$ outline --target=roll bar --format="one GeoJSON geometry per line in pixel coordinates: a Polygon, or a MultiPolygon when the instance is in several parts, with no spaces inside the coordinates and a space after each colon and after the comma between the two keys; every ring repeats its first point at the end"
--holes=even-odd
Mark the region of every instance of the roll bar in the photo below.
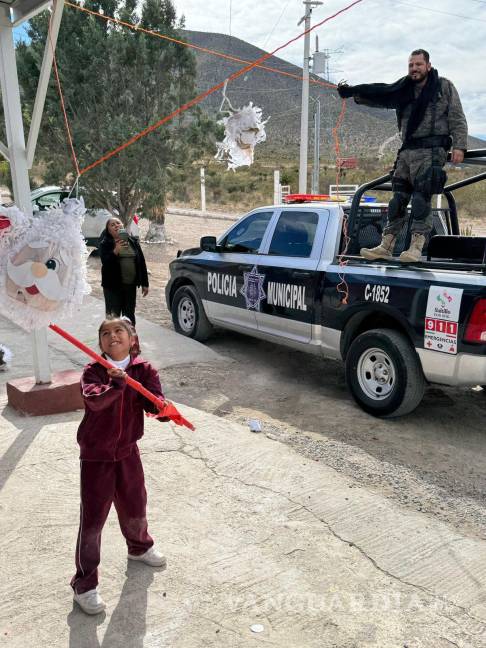
{"type": "MultiPolygon", "coordinates": [[[[380,177],[370,181],[360,186],[354,195],[352,201],[348,221],[348,230],[352,240],[357,233],[356,229],[359,224],[358,219],[359,208],[363,194],[367,191],[373,190],[378,191],[392,191],[391,176],[391,172],[380,177]]],[[[443,189],[443,194],[447,199],[450,217],[451,229],[451,234],[459,235],[459,227],[456,204],[453,192],[458,189],[486,179],[486,172],[483,172],[448,185],[443,189]]],[[[484,165],[486,168],[486,149],[474,149],[466,151],[463,164],[478,165],[484,165]]]]}

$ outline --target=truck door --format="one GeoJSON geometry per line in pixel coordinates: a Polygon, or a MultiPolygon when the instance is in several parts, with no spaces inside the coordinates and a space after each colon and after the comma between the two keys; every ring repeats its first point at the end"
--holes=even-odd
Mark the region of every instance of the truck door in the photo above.
{"type": "Polygon", "coordinates": [[[260,309],[256,311],[257,326],[260,331],[306,343],[310,342],[312,337],[312,326],[315,322],[315,302],[319,279],[317,270],[329,216],[328,210],[289,208],[282,209],[266,247],[265,254],[261,254],[258,269],[259,273],[264,276],[263,288],[265,295],[260,304],[260,309]]]}
{"type": "Polygon", "coordinates": [[[239,328],[257,329],[255,313],[253,302],[258,299],[258,284],[252,274],[253,268],[259,265],[259,250],[266,239],[265,234],[273,215],[273,210],[264,210],[251,213],[240,221],[219,241],[220,251],[211,255],[211,262],[206,265],[206,274],[203,279],[202,296],[205,309],[212,321],[219,322],[239,328]]]}

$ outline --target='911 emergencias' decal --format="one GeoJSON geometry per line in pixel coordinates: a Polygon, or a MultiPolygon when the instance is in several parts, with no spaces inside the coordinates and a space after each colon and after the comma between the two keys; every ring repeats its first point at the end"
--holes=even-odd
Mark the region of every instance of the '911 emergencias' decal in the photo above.
{"type": "Polygon", "coordinates": [[[462,299],[463,289],[438,286],[430,286],[429,291],[425,319],[424,348],[450,354],[457,354],[458,324],[460,308],[462,299]]]}

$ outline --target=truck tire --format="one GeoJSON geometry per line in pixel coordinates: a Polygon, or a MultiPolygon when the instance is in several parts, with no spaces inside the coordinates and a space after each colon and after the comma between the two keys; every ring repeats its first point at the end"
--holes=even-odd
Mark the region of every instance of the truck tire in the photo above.
{"type": "Polygon", "coordinates": [[[203,305],[195,288],[190,285],[186,285],[177,289],[172,302],[171,313],[174,326],[176,331],[181,334],[199,341],[204,341],[211,335],[213,328],[206,316],[203,305]]]}
{"type": "Polygon", "coordinates": [[[375,329],[360,334],[352,343],[348,351],[345,362],[345,374],[348,387],[353,397],[363,410],[377,417],[388,418],[402,416],[414,410],[422,400],[426,384],[419,358],[409,341],[403,334],[391,329],[375,329]]]}

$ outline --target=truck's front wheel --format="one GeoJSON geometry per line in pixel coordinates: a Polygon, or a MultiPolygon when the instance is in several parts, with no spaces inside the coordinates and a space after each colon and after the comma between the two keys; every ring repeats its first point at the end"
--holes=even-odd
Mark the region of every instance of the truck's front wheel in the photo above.
{"type": "Polygon", "coordinates": [[[347,354],[345,364],[346,382],[355,400],[366,412],[379,417],[396,417],[407,414],[414,410],[422,399],[426,384],[418,356],[408,340],[403,334],[391,329],[375,329],[361,334],[353,341],[347,354]]]}
{"type": "Polygon", "coordinates": [[[203,305],[195,288],[189,285],[186,285],[179,288],[176,292],[173,299],[171,310],[174,326],[177,332],[185,336],[200,341],[206,340],[212,334],[212,326],[206,316],[203,305]]]}

